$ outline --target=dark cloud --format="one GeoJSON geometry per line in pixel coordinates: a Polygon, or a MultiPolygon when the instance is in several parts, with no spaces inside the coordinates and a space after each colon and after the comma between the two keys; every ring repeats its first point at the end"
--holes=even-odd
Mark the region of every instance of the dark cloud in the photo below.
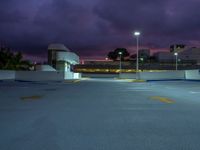
{"type": "Polygon", "coordinates": [[[200,21],[198,20],[200,13],[199,7],[200,1],[194,1],[196,0],[191,1],[175,0],[167,0],[162,1],[158,0],[154,1],[142,0],[134,0],[136,1],[128,0],[121,1],[119,0],[111,0],[107,1],[105,0],[100,2],[100,5],[96,6],[95,12],[102,18],[110,22],[115,29],[121,31],[125,31],[128,33],[135,30],[139,29],[144,35],[144,44],[150,42],[155,42],[155,44],[160,43],[160,46],[166,46],[166,44],[173,42],[177,42],[181,41],[186,42],[183,40],[190,40],[187,38],[199,39],[199,27],[200,21]]]}
{"type": "Polygon", "coordinates": [[[145,30],[161,24],[161,21],[164,21],[164,15],[165,17],[164,10],[165,2],[158,0],[156,0],[152,3],[151,1],[145,0],[138,0],[134,1],[128,0],[120,1],[122,0],[109,0],[111,1],[102,0],[99,5],[97,5],[95,10],[99,16],[100,17],[110,22],[114,28],[115,27],[117,29],[129,31],[129,30],[133,30],[135,28],[140,28],[145,30]]]}
{"type": "Polygon", "coordinates": [[[15,11],[8,12],[1,10],[0,11],[1,24],[17,23],[18,23],[26,19],[26,17],[21,14],[19,13],[21,12],[15,11]]]}
{"type": "Polygon", "coordinates": [[[27,53],[32,54],[42,55],[46,54],[48,44],[54,42],[59,43],[63,43],[68,47],[83,56],[101,56],[105,55],[107,51],[111,50],[117,47],[123,47],[132,48],[135,44],[135,39],[130,33],[135,30],[139,30],[143,33],[140,38],[140,42],[143,46],[156,48],[167,48],[171,44],[176,43],[195,44],[199,45],[200,31],[199,27],[200,25],[200,9],[198,8],[200,4],[200,0],[192,0],[188,1],[182,0],[156,0],[152,1],[148,0],[82,0],[71,1],[73,0],[26,0],[0,0],[0,42],[4,41],[16,49],[22,50],[27,53]]]}
{"type": "Polygon", "coordinates": [[[17,3],[13,0],[2,0],[0,3],[0,22],[1,26],[3,24],[7,24],[18,23],[27,19],[25,15],[23,14],[22,13],[18,7],[17,8],[17,3]]]}

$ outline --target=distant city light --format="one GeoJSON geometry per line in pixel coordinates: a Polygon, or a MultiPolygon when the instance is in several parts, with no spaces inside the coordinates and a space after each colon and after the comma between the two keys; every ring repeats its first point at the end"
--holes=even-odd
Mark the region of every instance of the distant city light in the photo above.
{"type": "Polygon", "coordinates": [[[144,58],[140,58],[141,61],[144,61],[144,58]]]}
{"type": "Polygon", "coordinates": [[[137,31],[135,32],[134,33],[135,36],[139,36],[140,34],[141,33],[137,31]]]}
{"type": "Polygon", "coordinates": [[[177,54],[179,53],[174,53],[175,56],[179,55],[177,54]]]}
{"type": "Polygon", "coordinates": [[[121,63],[122,59],[122,52],[118,52],[118,53],[120,56],[120,60],[119,69],[119,73],[123,72],[122,71],[122,61],[121,63]]]}

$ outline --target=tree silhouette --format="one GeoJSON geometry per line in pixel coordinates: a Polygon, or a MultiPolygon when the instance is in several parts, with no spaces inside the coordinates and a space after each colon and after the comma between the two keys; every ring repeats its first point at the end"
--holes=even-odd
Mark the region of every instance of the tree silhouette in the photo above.
{"type": "Polygon", "coordinates": [[[23,57],[21,52],[19,52],[15,53],[11,52],[9,48],[3,48],[5,47],[1,48],[0,49],[0,69],[11,70],[29,70],[30,66],[31,68],[31,63],[29,61],[25,60],[23,60],[23,57]]]}
{"type": "Polygon", "coordinates": [[[121,59],[124,60],[124,58],[129,56],[130,55],[126,48],[118,48],[116,50],[115,48],[114,54],[115,52],[118,56],[119,58],[120,54],[119,56],[120,51],[122,54],[121,55],[121,59]]]}
{"type": "Polygon", "coordinates": [[[130,55],[126,48],[116,48],[115,50],[108,53],[108,55],[107,55],[109,59],[116,61],[120,56],[119,52],[120,54],[121,52],[121,59],[124,60],[124,58],[129,56],[130,55]]]}
{"type": "Polygon", "coordinates": [[[118,55],[118,54],[112,51],[113,52],[109,52],[107,56],[108,56],[108,58],[115,61],[116,59],[117,61],[118,55]]]}

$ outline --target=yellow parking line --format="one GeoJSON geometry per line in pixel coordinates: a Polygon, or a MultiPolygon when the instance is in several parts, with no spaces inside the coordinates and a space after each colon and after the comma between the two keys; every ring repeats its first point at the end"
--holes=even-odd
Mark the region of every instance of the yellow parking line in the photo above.
{"type": "Polygon", "coordinates": [[[77,80],[73,81],[73,83],[77,83],[81,81],[82,80],[77,80]]]}
{"type": "Polygon", "coordinates": [[[124,81],[122,80],[129,82],[146,82],[146,80],[137,79],[133,79],[123,78],[113,78],[116,80],[120,80],[124,81]]]}
{"type": "Polygon", "coordinates": [[[165,97],[156,96],[152,96],[151,98],[150,96],[150,99],[157,100],[161,102],[167,103],[170,104],[175,103],[175,101],[165,97]]]}
{"type": "Polygon", "coordinates": [[[129,82],[146,82],[146,80],[132,80],[129,82]]]}
{"type": "Polygon", "coordinates": [[[63,82],[68,83],[76,83],[82,81],[77,79],[78,80],[71,79],[73,80],[66,80],[63,82]]]}
{"type": "Polygon", "coordinates": [[[31,96],[27,96],[21,97],[21,100],[37,100],[42,98],[44,96],[38,95],[35,95],[31,96]]]}

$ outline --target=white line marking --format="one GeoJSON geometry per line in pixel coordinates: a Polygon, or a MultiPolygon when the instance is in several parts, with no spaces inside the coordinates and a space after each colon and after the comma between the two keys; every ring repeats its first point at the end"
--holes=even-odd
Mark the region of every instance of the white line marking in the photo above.
{"type": "Polygon", "coordinates": [[[190,91],[191,94],[196,94],[200,93],[200,91],[190,91]]]}

